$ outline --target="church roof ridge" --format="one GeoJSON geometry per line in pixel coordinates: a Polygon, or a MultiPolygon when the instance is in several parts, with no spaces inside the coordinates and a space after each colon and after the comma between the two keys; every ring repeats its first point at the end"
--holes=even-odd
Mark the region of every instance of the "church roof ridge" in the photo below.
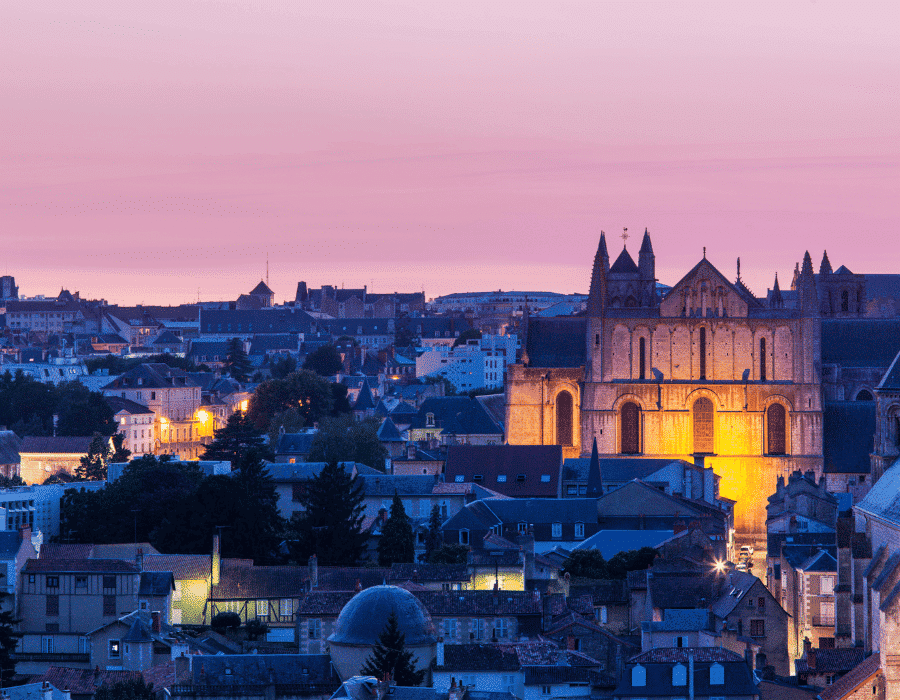
{"type": "Polygon", "coordinates": [[[639,273],[639,269],[633,259],[628,252],[626,247],[623,247],[623,250],[618,257],[610,269],[610,273],[639,273]]]}

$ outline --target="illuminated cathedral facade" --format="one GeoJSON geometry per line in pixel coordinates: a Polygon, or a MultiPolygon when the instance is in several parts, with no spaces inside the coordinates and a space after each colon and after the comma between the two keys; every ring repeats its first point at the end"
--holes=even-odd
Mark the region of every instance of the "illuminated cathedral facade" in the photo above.
{"type": "Polygon", "coordinates": [[[507,439],[510,444],[562,444],[565,458],[588,455],[595,439],[601,456],[683,459],[704,464],[720,475],[720,496],[735,500],[735,527],[739,534],[765,533],[765,505],[778,477],[797,470],[823,472],[823,418],[820,351],[821,311],[809,252],[795,278],[792,308],[787,308],[777,282],[767,300],[757,299],[739,279],[732,283],[704,257],[674,286],[659,293],[655,272],[655,258],[649,234],[645,232],[636,263],[625,247],[611,265],[603,234],[594,261],[586,314],[576,318],[528,319],[522,361],[507,368],[507,439]]]}

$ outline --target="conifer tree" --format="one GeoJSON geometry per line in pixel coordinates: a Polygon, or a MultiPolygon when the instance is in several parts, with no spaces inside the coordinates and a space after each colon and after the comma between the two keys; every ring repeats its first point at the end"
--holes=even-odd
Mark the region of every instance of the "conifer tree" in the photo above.
{"type": "Polygon", "coordinates": [[[81,457],[79,465],[76,470],[76,479],[80,481],[89,480],[94,481],[105,480],[107,477],[107,462],[110,455],[110,451],[108,442],[109,438],[102,436],[95,436],[92,440],[90,444],[88,453],[81,457]]]}
{"type": "Polygon", "coordinates": [[[226,362],[226,367],[230,376],[238,381],[245,381],[250,374],[251,366],[248,356],[244,348],[241,338],[232,338],[228,343],[228,350],[226,362]]]}
{"type": "Polygon", "coordinates": [[[416,670],[414,665],[412,652],[405,649],[405,636],[400,630],[396,614],[393,610],[385,627],[379,636],[378,643],[374,646],[372,655],[361,670],[361,674],[372,676],[381,679],[388,673],[397,686],[408,687],[421,685],[425,676],[425,670],[416,670]]]}
{"type": "Polygon", "coordinates": [[[15,650],[17,644],[22,635],[15,631],[19,621],[13,616],[11,594],[0,594],[0,643],[0,686],[6,687],[15,674],[15,661],[10,657],[15,650]]]}
{"type": "Polygon", "coordinates": [[[329,461],[319,474],[305,483],[305,491],[299,498],[305,511],[293,515],[291,522],[293,533],[292,553],[295,560],[305,564],[311,554],[315,554],[322,565],[356,565],[365,553],[368,534],[362,531],[364,507],[364,495],[361,481],[350,475],[336,460],[329,461]]]}
{"type": "Polygon", "coordinates": [[[425,543],[426,550],[423,559],[426,563],[430,557],[432,552],[440,548],[443,543],[443,536],[441,530],[442,520],[439,507],[436,503],[432,508],[429,519],[429,525],[425,543]]]}
{"type": "Polygon", "coordinates": [[[252,423],[243,412],[237,411],[229,417],[225,426],[214,431],[214,440],[207,446],[202,458],[206,460],[230,461],[234,469],[238,468],[239,464],[249,457],[266,459],[271,457],[271,451],[266,447],[263,435],[255,429],[252,423]]]}
{"type": "Polygon", "coordinates": [[[406,512],[399,495],[395,492],[390,516],[384,525],[378,547],[379,565],[384,566],[390,566],[394,563],[414,563],[414,536],[411,521],[406,512]]]}

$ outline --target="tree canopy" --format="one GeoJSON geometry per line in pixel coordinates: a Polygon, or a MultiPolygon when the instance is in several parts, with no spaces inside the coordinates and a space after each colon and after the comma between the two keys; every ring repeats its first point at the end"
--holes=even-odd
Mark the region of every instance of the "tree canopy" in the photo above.
{"type": "Polygon", "coordinates": [[[571,577],[579,577],[601,579],[626,579],[628,571],[647,569],[659,553],[651,547],[644,547],[638,550],[619,552],[607,561],[598,550],[576,550],[572,552],[561,572],[570,574],[571,577]]]}
{"type": "Polygon", "coordinates": [[[361,482],[346,471],[343,466],[333,460],[328,462],[319,474],[306,482],[300,501],[305,510],[293,515],[290,525],[292,558],[299,563],[304,564],[312,554],[316,554],[320,565],[356,565],[365,553],[368,536],[362,529],[364,506],[364,496],[361,482]]]}
{"type": "Polygon", "coordinates": [[[428,559],[428,563],[437,564],[466,564],[470,547],[460,544],[443,544],[430,552],[428,559]]]}
{"type": "Polygon", "coordinates": [[[12,594],[0,593],[0,642],[0,685],[7,687],[16,673],[16,662],[10,657],[15,651],[18,642],[22,635],[16,631],[20,620],[15,618],[9,599],[12,594]]]}
{"type": "Polygon", "coordinates": [[[58,417],[55,434],[62,436],[81,436],[94,434],[111,435],[117,430],[112,410],[102,395],[77,382],[67,382],[55,385],[38,382],[21,372],[12,375],[8,371],[0,375],[0,424],[6,425],[20,436],[29,435],[43,436],[54,434],[54,415],[58,417]]]}
{"type": "Polygon", "coordinates": [[[292,408],[296,409],[306,425],[311,425],[324,417],[336,415],[340,412],[348,412],[350,408],[346,398],[346,387],[330,383],[314,372],[307,370],[301,370],[288,375],[283,379],[273,379],[260,383],[250,400],[248,416],[254,427],[261,432],[267,430],[276,415],[292,408]]]}
{"type": "Polygon", "coordinates": [[[357,422],[349,414],[335,418],[325,418],[320,422],[319,431],[312,443],[310,450],[309,461],[323,461],[356,462],[383,471],[388,452],[378,438],[377,432],[379,424],[378,419],[372,418],[357,422]]]}
{"type": "Polygon", "coordinates": [[[156,694],[153,684],[147,684],[143,678],[138,678],[115,682],[114,684],[105,684],[100,686],[93,696],[94,700],[155,700],[156,694]]]}
{"type": "Polygon", "coordinates": [[[337,348],[333,345],[325,345],[308,354],[304,362],[303,368],[315,372],[321,376],[326,377],[330,377],[341,371],[343,367],[341,356],[337,348]]]}
{"type": "Polygon", "coordinates": [[[272,457],[271,449],[266,445],[262,433],[256,429],[248,417],[242,411],[238,411],[230,415],[225,426],[214,431],[214,440],[207,446],[202,458],[206,460],[229,461],[234,468],[238,468],[244,459],[249,457],[267,459],[272,457]]]}
{"type": "Polygon", "coordinates": [[[240,382],[246,381],[250,374],[252,367],[248,357],[247,353],[244,349],[243,341],[239,338],[233,338],[228,341],[227,355],[225,365],[228,374],[234,379],[240,382]]]}

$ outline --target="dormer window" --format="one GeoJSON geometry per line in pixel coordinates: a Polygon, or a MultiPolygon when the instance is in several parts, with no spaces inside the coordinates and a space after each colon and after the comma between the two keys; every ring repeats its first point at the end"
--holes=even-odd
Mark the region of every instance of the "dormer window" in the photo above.
{"type": "Polygon", "coordinates": [[[516,481],[520,483],[524,483],[526,479],[526,475],[524,474],[518,474],[516,478],[516,481]]]}
{"type": "Polygon", "coordinates": [[[432,413],[427,413],[426,416],[426,427],[432,428],[435,427],[435,421],[434,414],[432,413]]]}
{"type": "Polygon", "coordinates": [[[646,686],[646,668],[638,664],[632,668],[632,686],[637,687],[642,687],[646,686]]]}
{"type": "Polygon", "coordinates": [[[476,483],[483,483],[484,479],[483,475],[479,474],[474,474],[473,477],[473,481],[476,483]]]}
{"type": "Polygon", "coordinates": [[[508,480],[507,479],[506,475],[497,475],[497,482],[500,483],[504,483],[508,480]]]}
{"type": "Polygon", "coordinates": [[[683,686],[687,685],[687,670],[685,666],[679,663],[672,668],[672,686],[683,686]]]}
{"type": "Polygon", "coordinates": [[[724,685],[724,668],[720,663],[715,663],[710,666],[710,685],[724,685]]]}

